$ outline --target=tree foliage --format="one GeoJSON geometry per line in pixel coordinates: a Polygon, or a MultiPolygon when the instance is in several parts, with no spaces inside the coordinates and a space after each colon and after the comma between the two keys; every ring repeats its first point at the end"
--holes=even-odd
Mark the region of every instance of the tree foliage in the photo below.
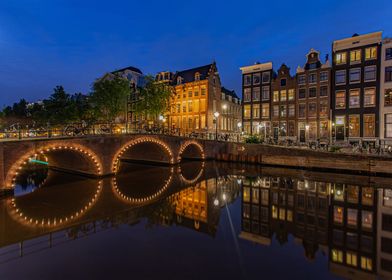
{"type": "Polygon", "coordinates": [[[103,120],[107,122],[113,122],[118,117],[125,114],[127,109],[127,99],[130,94],[130,89],[129,82],[125,79],[117,77],[111,79],[100,79],[95,82],[93,86],[93,91],[91,95],[91,102],[95,112],[98,117],[103,120]]]}
{"type": "Polygon", "coordinates": [[[170,110],[170,98],[173,94],[173,90],[171,86],[165,83],[157,82],[155,80],[152,76],[147,76],[145,79],[146,83],[144,87],[140,89],[138,96],[138,100],[134,107],[135,113],[142,115],[142,114],[156,117],[157,116],[165,113],[170,110]]]}

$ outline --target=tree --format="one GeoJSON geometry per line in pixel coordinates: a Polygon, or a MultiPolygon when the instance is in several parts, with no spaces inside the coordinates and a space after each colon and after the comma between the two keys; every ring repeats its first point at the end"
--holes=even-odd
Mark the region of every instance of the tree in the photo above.
{"type": "Polygon", "coordinates": [[[98,79],[93,85],[93,91],[91,95],[91,102],[93,107],[99,118],[105,121],[110,123],[114,121],[118,117],[125,114],[127,109],[127,99],[130,93],[130,89],[129,82],[125,79],[118,77],[111,79],[98,79]]]}
{"type": "Polygon", "coordinates": [[[135,104],[134,109],[136,114],[144,114],[147,118],[147,116],[156,117],[170,111],[170,99],[173,93],[173,89],[169,84],[160,82],[156,82],[152,76],[146,76],[146,82],[145,87],[141,88],[140,91],[138,100],[135,104]]]}

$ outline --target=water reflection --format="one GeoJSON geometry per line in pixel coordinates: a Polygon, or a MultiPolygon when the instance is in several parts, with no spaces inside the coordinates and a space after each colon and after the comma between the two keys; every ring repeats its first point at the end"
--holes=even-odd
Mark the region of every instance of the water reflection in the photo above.
{"type": "MultiPolygon", "coordinates": [[[[221,221],[223,215],[229,215],[231,228],[227,235],[240,239],[230,246],[239,246],[238,250],[245,254],[252,249],[246,245],[256,243],[254,254],[261,253],[265,247],[276,251],[283,250],[293,244],[302,249],[303,255],[292,255],[312,264],[319,259],[328,261],[324,264],[332,275],[353,279],[372,279],[377,277],[392,278],[392,178],[376,178],[347,175],[239,165],[231,165],[209,162],[190,162],[173,167],[151,167],[135,164],[123,164],[121,172],[116,177],[99,180],[86,179],[48,170],[42,180],[32,179],[39,188],[28,194],[0,201],[2,216],[0,227],[0,263],[4,263],[84,237],[125,225],[135,226],[144,221],[147,229],[159,227],[184,228],[216,238],[220,231],[226,234],[221,221]]],[[[248,265],[257,262],[253,258],[243,262],[248,265]]],[[[0,271],[5,267],[0,265],[0,271]]]]}

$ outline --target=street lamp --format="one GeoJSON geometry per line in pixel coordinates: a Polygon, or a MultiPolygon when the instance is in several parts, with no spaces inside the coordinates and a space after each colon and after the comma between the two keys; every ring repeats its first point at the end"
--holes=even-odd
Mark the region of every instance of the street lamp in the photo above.
{"type": "Polygon", "coordinates": [[[219,112],[214,112],[215,122],[216,127],[215,140],[218,140],[218,118],[220,114],[219,112]]]}
{"type": "Polygon", "coordinates": [[[310,128],[309,124],[307,124],[305,125],[306,135],[306,142],[308,142],[309,134],[309,128],[310,128]]]}

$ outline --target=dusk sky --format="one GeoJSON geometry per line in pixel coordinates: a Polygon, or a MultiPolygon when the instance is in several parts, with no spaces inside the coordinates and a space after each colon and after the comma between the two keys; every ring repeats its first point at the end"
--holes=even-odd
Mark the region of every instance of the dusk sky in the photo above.
{"type": "Polygon", "coordinates": [[[48,97],[56,85],[63,85],[68,93],[80,92],[88,93],[93,81],[104,73],[128,66],[138,67],[146,74],[165,70],[176,71],[207,64],[216,61],[223,85],[240,93],[241,83],[241,74],[239,67],[257,62],[273,61],[275,70],[284,62],[295,72],[296,66],[304,64],[306,54],[311,47],[320,50],[322,59],[330,52],[332,40],[348,37],[355,33],[361,34],[376,31],[384,31],[384,37],[392,37],[392,0],[371,1],[367,0],[267,1],[117,1],[46,0],[0,0],[0,107],[23,98],[32,101],[48,97]]]}

